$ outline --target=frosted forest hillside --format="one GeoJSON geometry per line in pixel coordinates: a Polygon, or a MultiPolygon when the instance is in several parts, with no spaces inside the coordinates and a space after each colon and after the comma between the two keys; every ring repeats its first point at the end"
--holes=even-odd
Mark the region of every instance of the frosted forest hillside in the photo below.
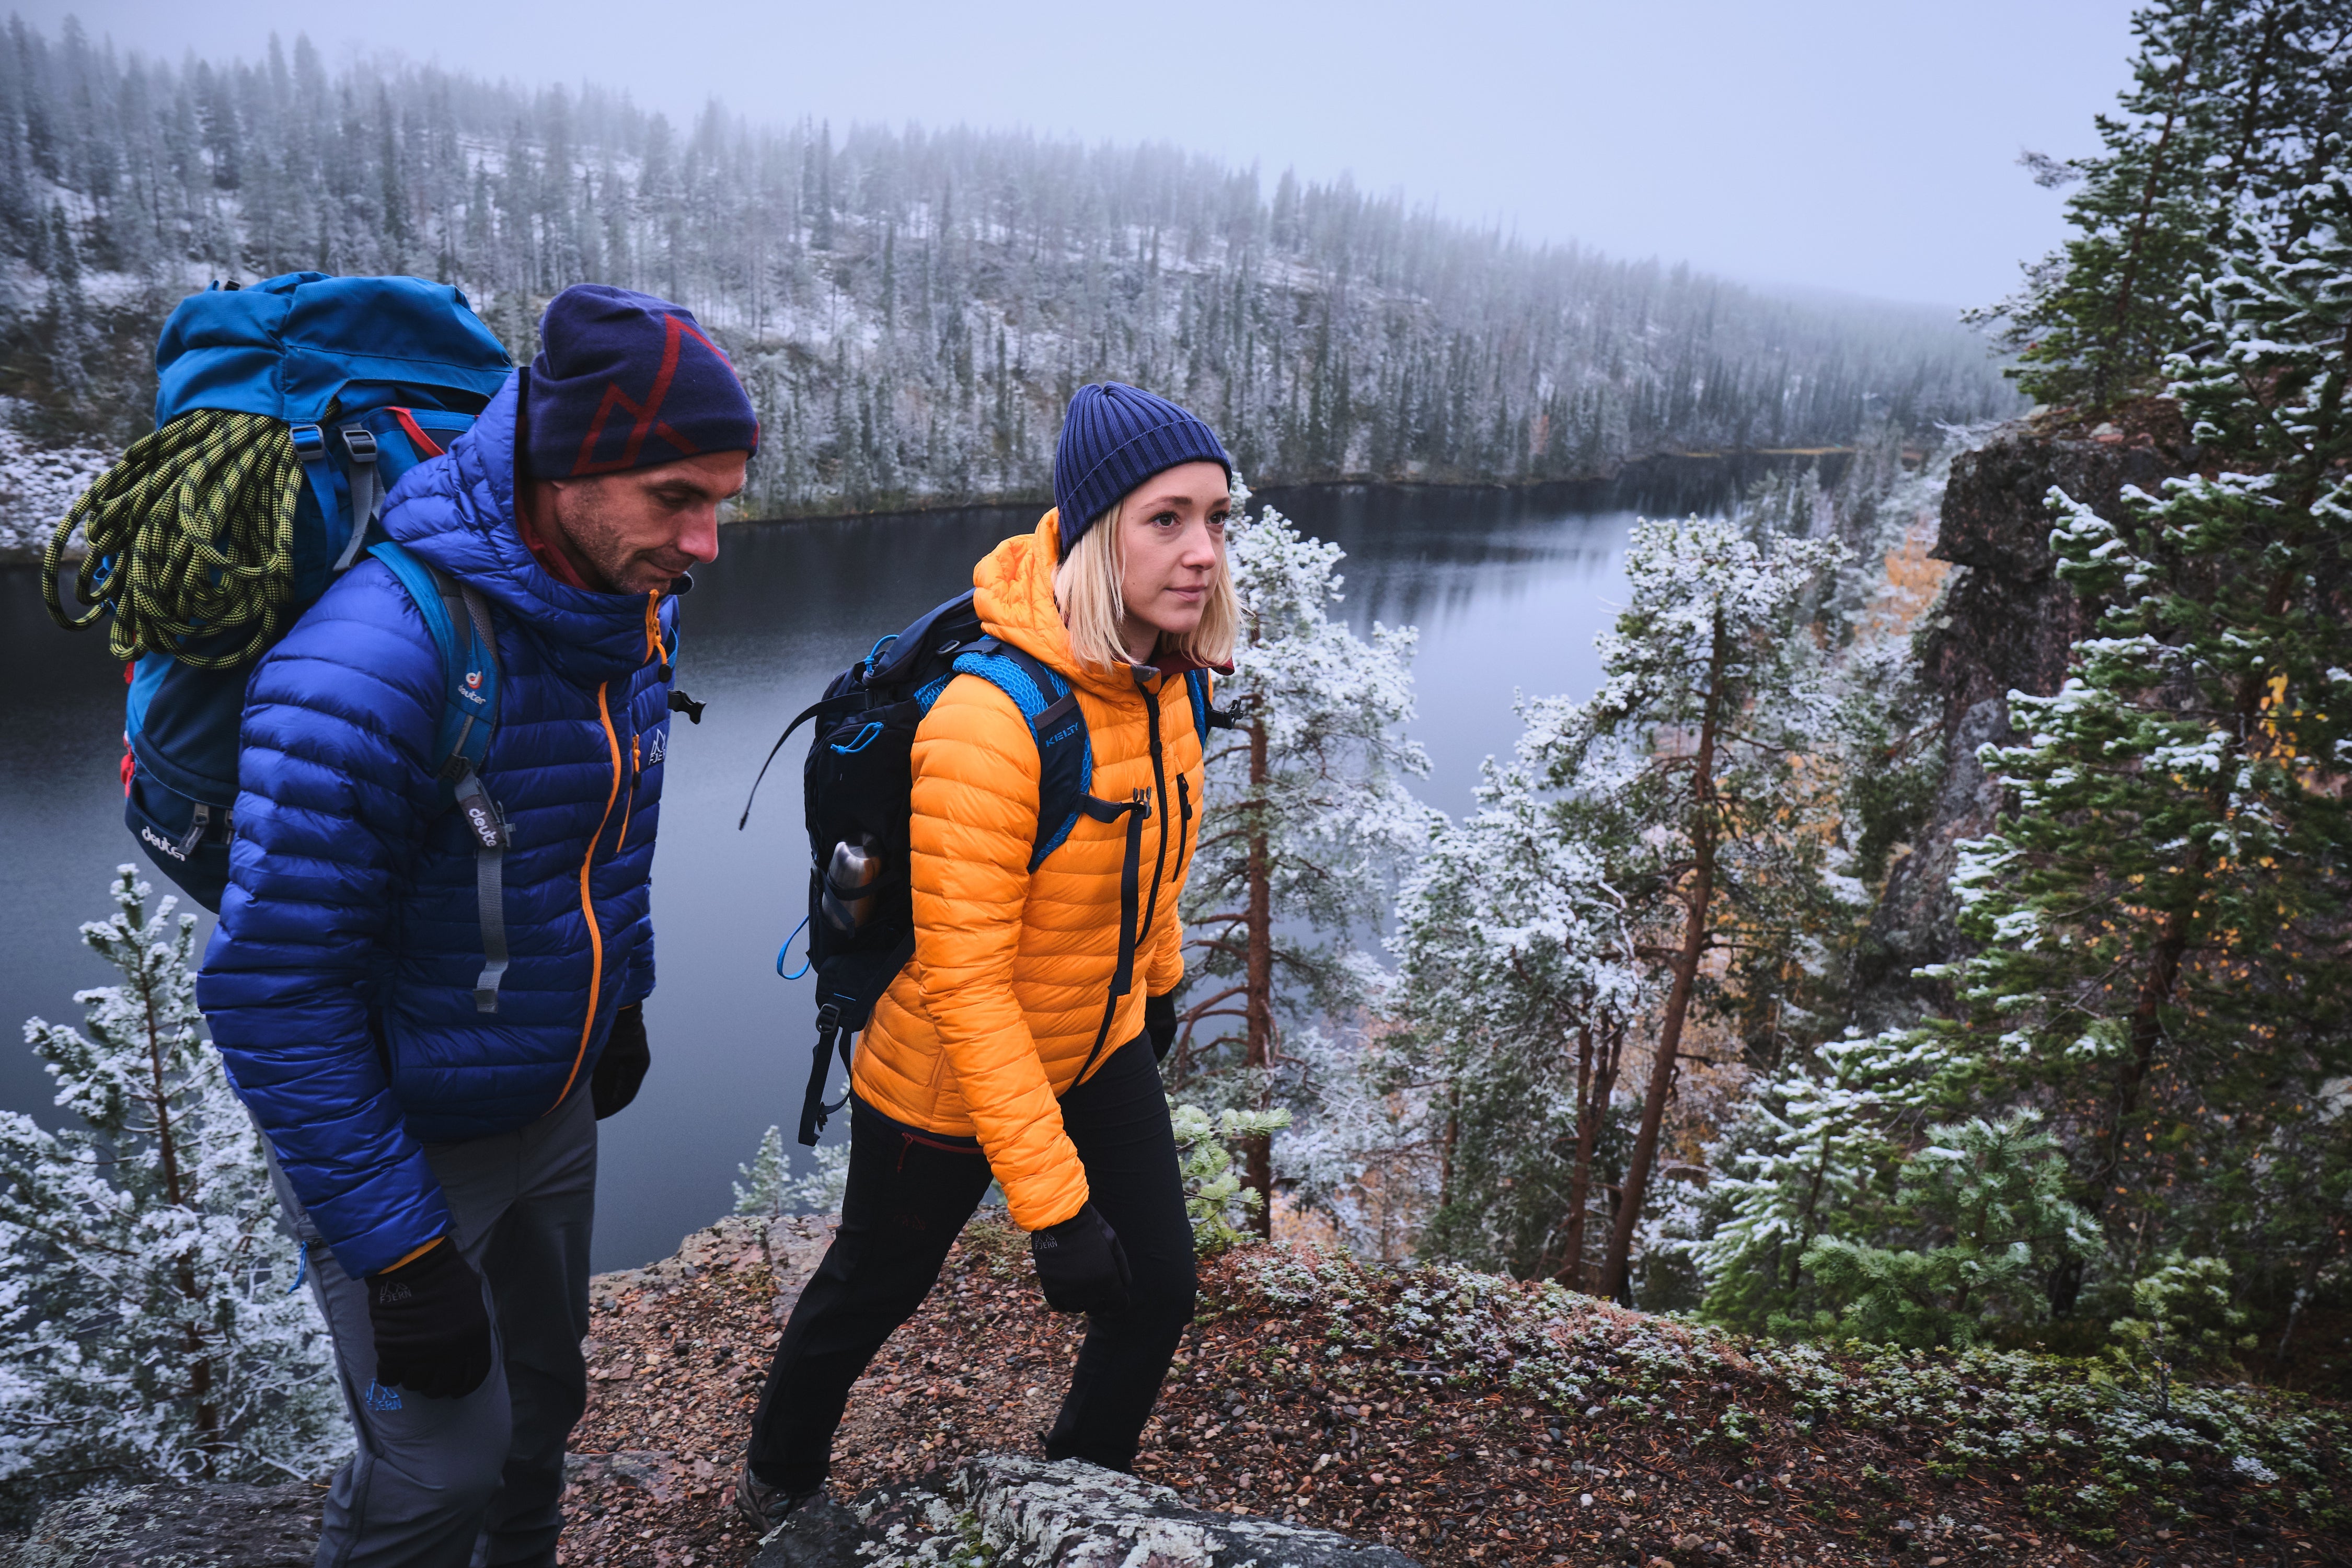
{"type": "Polygon", "coordinates": [[[1791,302],[1657,261],[1625,261],[1455,223],[1393,196],[1233,168],[1165,146],[1085,146],[1024,133],[812,125],[783,102],[737,113],[714,103],[689,126],[639,110],[615,87],[524,87],[389,58],[331,71],[300,36],[257,60],[152,61],[68,21],[56,37],[13,19],[0,52],[0,384],[41,446],[114,448],[146,427],[153,330],[179,296],[214,278],[248,280],[291,269],[415,273],[456,282],[520,356],[545,299],[572,281],[608,280],[681,300],[716,331],[751,384],[767,434],[747,511],[818,513],[1044,494],[1061,405],[1084,380],[1116,375],[1186,400],[1215,423],[1255,482],[1396,479],[1511,482],[1591,476],[1655,451],[1838,445],[1881,418],[1909,427],[2007,414],[2020,405],[1979,340],[1937,309],[1791,302]]]}

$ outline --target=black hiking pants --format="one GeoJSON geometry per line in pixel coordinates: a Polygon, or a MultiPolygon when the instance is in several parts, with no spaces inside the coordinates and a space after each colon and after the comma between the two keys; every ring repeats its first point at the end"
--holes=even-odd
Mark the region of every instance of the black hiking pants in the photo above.
{"type": "MultiPolygon", "coordinates": [[[[755,1478],[793,1493],[813,1489],[828,1476],[832,1443],[853,1384],[891,1333],[917,1310],[936,1280],[951,1244],[987,1191],[990,1170],[976,1143],[905,1127],[853,1098],[850,1163],[839,1231],[790,1315],[757,1410],[748,1458],[755,1478]]],[[[1129,1468],[1163,1376],[1192,1316],[1196,1287],[1193,1250],[1170,1118],[1150,1040],[1138,1037],[1060,1101],[1065,1127],[1085,1167],[1092,1201],[1119,1237],[1134,1274],[1127,1310],[1092,1314],[1067,1394],[1044,1442],[1048,1458],[1076,1458],[1115,1469],[1129,1468]]]]}

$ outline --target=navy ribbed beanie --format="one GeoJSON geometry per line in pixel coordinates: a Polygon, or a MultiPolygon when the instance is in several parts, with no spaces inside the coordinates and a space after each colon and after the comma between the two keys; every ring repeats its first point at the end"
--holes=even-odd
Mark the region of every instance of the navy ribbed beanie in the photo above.
{"type": "Polygon", "coordinates": [[[1217,462],[1231,477],[1232,464],[1217,437],[1205,423],[1175,404],[1129,385],[1112,382],[1083,385],[1071,399],[1058,441],[1053,474],[1062,552],[1065,557],[1097,520],[1129,491],[1160,471],[1192,461],[1217,462]]]}
{"type": "Polygon", "coordinates": [[[550,302],[541,323],[541,347],[530,368],[525,408],[530,475],[541,479],[576,478],[652,467],[706,453],[757,450],[759,427],[753,406],[730,363],[685,308],[654,296],[604,285],[568,287],[550,302]]]}

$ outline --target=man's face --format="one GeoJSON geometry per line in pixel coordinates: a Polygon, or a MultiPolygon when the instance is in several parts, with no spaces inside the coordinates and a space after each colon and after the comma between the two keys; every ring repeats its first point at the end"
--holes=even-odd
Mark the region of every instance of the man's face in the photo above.
{"type": "Polygon", "coordinates": [[[713,561],[718,553],[717,511],[720,503],[740,492],[746,480],[747,453],[735,451],[700,455],[657,467],[588,478],[546,481],[551,519],[576,555],[584,560],[609,592],[640,595],[664,586],[696,565],[713,561]]]}

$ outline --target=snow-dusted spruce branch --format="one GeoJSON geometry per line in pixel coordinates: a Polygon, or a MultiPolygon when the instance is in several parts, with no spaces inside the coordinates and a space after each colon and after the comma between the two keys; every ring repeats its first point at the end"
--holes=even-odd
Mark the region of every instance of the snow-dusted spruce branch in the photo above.
{"type": "Polygon", "coordinates": [[[2169,376],[2168,356],[2184,342],[2178,302],[2246,251],[2238,228],[2283,238],[2327,221],[2322,206],[2327,176],[2340,161],[2344,123],[2342,16],[2336,7],[2190,0],[2147,0],[2132,17],[2137,47],[2117,114],[2098,117],[2099,153],[2063,162],[2028,152],[2018,160],[2042,186],[2078,185],[2064,207],[2073,234],[2059,250],[2025,264],[2021,289],[1999,303],[1967,314],[2018,356],[2008,374],[2043,405],[2099,407],[2162,390],[2169,376]]]}
{"type": "Polygon", "coordinates": [[[321,1324],[309,1294],[288,1290],[299,1268],[294,1247],[282,1237],[259,1137],[202,1036],[189,962],[195,921],[167,900],[149,913],[150,889],[125,865],[114,883],[115,915],[82,927],[84,942],[120,971],[123,984],[79,992],[89,1032],[32,1019],[26,1037],[58,1085],[56,1103],[74,1122],[53,1133],[19,1113],[0,1113],[0,1490],[34,1494],[62,1478],[101,1474],[224,1479],[308,1479],[322,1472],[345,1434],[321,1324]]]}

